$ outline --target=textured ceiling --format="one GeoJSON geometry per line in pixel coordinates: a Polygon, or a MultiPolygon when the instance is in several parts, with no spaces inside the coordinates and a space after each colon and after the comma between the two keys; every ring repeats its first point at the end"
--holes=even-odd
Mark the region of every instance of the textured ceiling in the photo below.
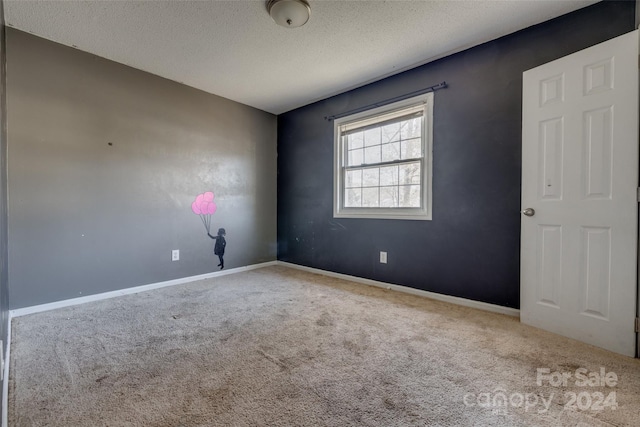
{"type": "Polygon", "coordinates": [[[485,0],[341,1],[309,0],[312,11],[310,21],[303,28],[287,29],[276,25],[267,14],[265,1],[240,0],[230,1],[40,1],[4,0],[6,25],[70,46],[276,114],[295,108],[430,61],[448,54],[510,33],[594,3],[596,0],[515,0],[489,1],[485,0]]]}

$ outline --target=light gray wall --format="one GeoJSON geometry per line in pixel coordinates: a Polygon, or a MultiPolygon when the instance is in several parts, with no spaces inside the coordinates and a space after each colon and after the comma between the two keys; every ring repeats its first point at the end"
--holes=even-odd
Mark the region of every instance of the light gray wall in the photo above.
{"type": "Polygon", "coordinates": [[[210,190],[215,193],[218,210],[212,218],[212,235],[220,226],[227,229],[226,269],[276,260],[276,117],[268,113],[12,29],[7,28],[7,70],[9,165],[9,275],[11,309],[217,271],[218,260],[213,256],[213,240],[209,239],[199,218],[190,211],[195,195],[210,190]],[[171,249],[180,249],[181,261],[171,262],[171,249]]]}
{"type": "MultiPolygon", "coordinates": [[[[4,355],[7,346],[8,320],[9,305],[8,298],[8,250],[7,217],[7,131],[6,108],[6,64],[5,25],[3,9],[3,1],[0,0],[0,338],[4,344],[0,348],[4,355]]],[[[2,411],[2,407],[0,403],[0,412],[2,411]]],[[[5,377],[2,382],[7,381],[5,377]]]]}

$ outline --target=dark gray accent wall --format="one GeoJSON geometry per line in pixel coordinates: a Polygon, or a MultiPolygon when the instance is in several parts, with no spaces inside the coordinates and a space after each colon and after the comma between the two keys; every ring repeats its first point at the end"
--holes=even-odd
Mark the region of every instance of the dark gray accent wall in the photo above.
{"type": "Polygon", "coordinates": [[[11,309],[218,271],[218,262],[213,253],[214,241],[208,238],[199,217],[192,213],[191,204],[197,194],[210,190],[215,192],[218,209],[212,219],[212,234],[221,226],[227,229],[226,269],[276,260],[276,117],[262,111],[12,29],[7,29],[7,80],[9,136],[9,276],[11,309]],[[180,249],[180,261],[171,262],[171,249],[180,249]]]}
{"type": "Polygon", "coordinates": [[[633,30],[635,18],[635,2],[612,2],[606,1],[397,75],[281,115],[278,119],[278,259],[297,264],[515,308],[519,307],[520,195],[521,173],[521,111],[522,73],[526,70],[633,30]],[[433,221],[337,219],[332,218],[333,126],[325,117],[419,90],[446,80],[450,88],[435,92],[433,155],[433,221]],[[388,264],[379,264],[379,251],[388,251],[388,264]]]}

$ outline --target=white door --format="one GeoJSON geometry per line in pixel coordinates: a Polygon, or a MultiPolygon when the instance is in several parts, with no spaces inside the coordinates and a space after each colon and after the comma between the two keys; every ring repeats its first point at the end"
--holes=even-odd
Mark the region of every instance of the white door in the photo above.
{"type": "Polygon", "coordinates": [[[521,256],[521,322],[633,357],[635,353],[636,337],[634,326],[636,312],[638,145],[638,30],[632,32],[525,72],[523,76],[523,126],[521,256]]]}

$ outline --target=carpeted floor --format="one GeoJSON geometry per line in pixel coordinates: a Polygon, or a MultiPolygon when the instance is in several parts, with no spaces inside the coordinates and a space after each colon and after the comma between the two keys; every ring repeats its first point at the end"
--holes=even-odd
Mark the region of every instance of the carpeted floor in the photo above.
{"type": "Polygon", "coordinates": [[[640,362],[520,324],[513,318],[279,267],[271,267],[13,319],[9,401],[9,426],[471,426],[490,425],[640,426],[640,362]],[[537,369],[548,369],[549,374],[537,385],[537,369]],[[569,376],[566,386],[554,382],[564,373],[569,376]],[[594,380],[593,386],[581,384],[581,374],[594,380]],[[608,386],[598,381],[603,368],[608,386]]]}

